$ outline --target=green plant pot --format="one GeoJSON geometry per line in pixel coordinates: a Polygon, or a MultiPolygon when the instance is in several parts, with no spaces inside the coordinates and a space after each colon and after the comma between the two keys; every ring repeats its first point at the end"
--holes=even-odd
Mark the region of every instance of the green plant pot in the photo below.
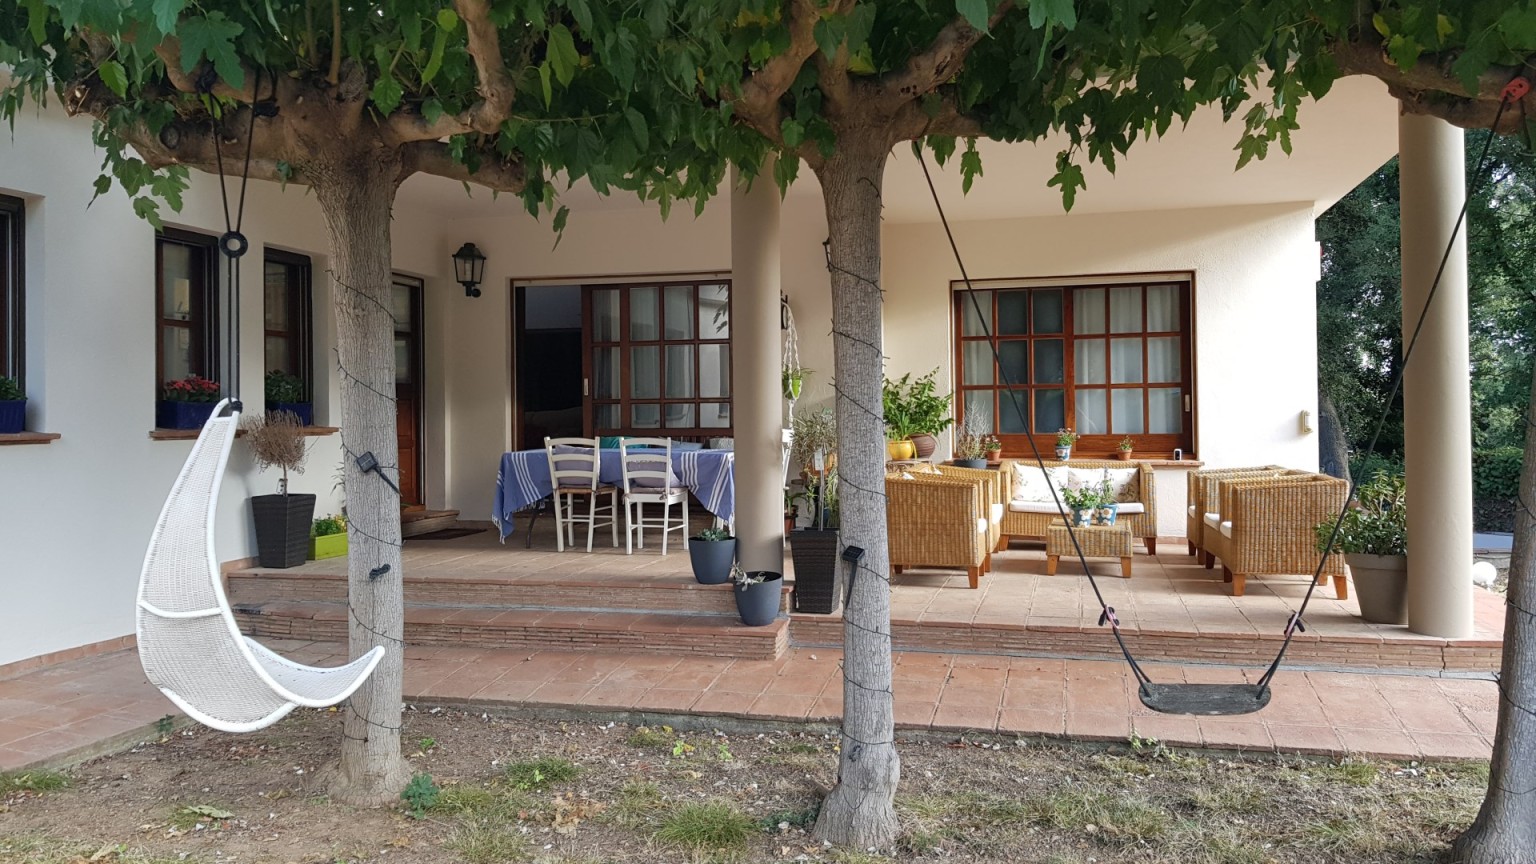
{"type": "Polygon", "coordinates": [[[348,533],[343,533],[320,536],[311,538],[309,556],[310,561],[345,556],[348,550],[348,533]]]}

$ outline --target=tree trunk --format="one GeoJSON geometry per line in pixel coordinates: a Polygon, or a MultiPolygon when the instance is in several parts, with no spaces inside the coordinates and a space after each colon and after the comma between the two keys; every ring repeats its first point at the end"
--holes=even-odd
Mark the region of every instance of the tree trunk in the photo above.
{"type": "Polygon", "coordinates": [[[403,663],[403,604],[399,494],[389,483],[398,485],[391,263],[391,212],[399,171],[398,156],[373,150],[306,167],[329,231],[341,388],[343,462],[348,521],[349,655],[355,658],[378,644],[386,648],[383,660],[345,707],[340,764],[325,779],[332,798],[352,804],[371,806],[395,802],[410,777],[410,767],[401,754],[403,663]],[[362,473],[356,458],[372,452],[389,484],[377,473],[362,473]]]}
{"type": "Polygon", "coordinates": [[[1513,553],[1509,577],[1503,654],[1498,684],[1501,694],[1487,796],[1474,823],[1453,844],[1453,860],[1462,864],[1529,864],[1536,861],[1536,620],[1536,521],[1529,507],[1536,503],[1536,375],[1533,375],[1520,493],[1523,506],[1517,511],[1513,553]]]}
{"type": "Polygon", "coordinates": [[[882,180],[888,149],[861,144],[852,136],[840,136],[837,153],[817,172],[823,189],[831,243],[834,353],[838,434],[838,482],[841,544],[864,549],[844,615],[844,712],[838,780],[821,807],[814,835],[838,845],[859,849],[893,847],[899,830],[893,804],[901,769],[894,743],[889,567],[884,472],[886,456],[882,398],[883,369],[880,231],[882,180]]]}
{"type": "Polygon", "coordinates": [[[1333,476],[1348,479],[1350,475],[1350,469],[1348,455],[1348,439],[1339,414],[1331,398],[1324,394],[1320,394],[1319,403],[1319,424],[1320,468],[1323,473],[1333,476]]]}

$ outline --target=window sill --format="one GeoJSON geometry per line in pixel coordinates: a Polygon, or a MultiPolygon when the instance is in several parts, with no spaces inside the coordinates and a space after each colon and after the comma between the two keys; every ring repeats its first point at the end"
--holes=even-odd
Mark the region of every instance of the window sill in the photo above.
{"type": "MultiPolygon", "coordinates": [[[[150,439],[160,441],[195,440],[200,433],[201,429],[161,429],[157,428],[149,432],[150,439]]],[[[320,437],[335,434],[339,431],[339,427],[319,426],[310,426],[301,428],[301,434],[306,437],[320,437]]],[[[245,436],[245,430],[237,430],[237,438],[245,436]]]]}
{"type": "Polygon", "coordinates": [[[31,432],[0,434],[0,446],[7,445],[47,444],[61,437],[61,433],[31,432]]]}

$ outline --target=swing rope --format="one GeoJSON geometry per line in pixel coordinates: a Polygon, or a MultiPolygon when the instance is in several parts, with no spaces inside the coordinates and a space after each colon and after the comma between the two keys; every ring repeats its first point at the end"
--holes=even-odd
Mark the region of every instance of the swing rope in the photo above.
{"type": "MultiPolygon", "coordinates": [[[[1323,551],[1299,608],[1291,614],[1284,628],[1284,638],[1276,656],[1255,685],[1155,684],[1142,668],[1126,644],[1115,609],[1108,604],[1087,562],[1071,519],[1064,519],[1069,539],[1101,609],[1098,625],[1109,627],[1122,655],[1138,682],[1139,697],[1148,707],[1168,713],[1239,714],[1258,710],[1269,702],[1271,681],[1280,668],[1296,632],[1306,630],[1303,617],[1314,594],[1329,553],[1323,551]]],[[[998,376],[1023,430],[1036,465],[1044,472],[1045,465],[1026,414],[1000,355],[999,341],[985,317],[937,192],[921,145],[915,141],[913,146],[969,297],[973,312],[991,351],[998,376]]],[[[1404,379],[1405,373],[1447,266],[1470,203],[1483,181],[1492,138],[1491,133],[1484,145],[1473,173],[1472,186],[1468,189],[1430,287],[1375,427],[1366,452],[1374,450],[1404,379]]],[[[1492,127],[1496,129],[1506,108],[1530,91],[1527,79],[1516,77],[1504,88],[1492,127]]],[[[1332,549],[1359,482],[1345,466],[1351,478],[1345,504],[1334,520],[1325,549],[1332,549]]],[[[1058,511],[1066,514],[1054,484],[1047,484],[1058,511]]]]}
{"type": "MultiPolygon", "coordinates": [[[[240,397],[240,343],[239,324],[240,274],[239,261],[249,249],[249,242],[241,232],[258,106],[254,100],[250,107],[245,149],[235,214],[232,220],[217,112],[210,111],[210,131],[212,135],[226,232],[218,239],[218,247],[225,261],[229,306],[224,322],[226,332],[230,373],[231,410],[242,411],[240,397]]],[[[254,69],[253,94],[260,94],[260,67],[254,69]]],[[[202,94],[212,107],[212,80],[208,80],[202,94]]]]}

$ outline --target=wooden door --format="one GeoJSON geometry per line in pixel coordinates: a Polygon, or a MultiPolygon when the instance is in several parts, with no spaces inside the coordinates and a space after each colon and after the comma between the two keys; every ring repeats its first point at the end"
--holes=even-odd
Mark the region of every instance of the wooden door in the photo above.
{"type": "Polygon", "coordinates": [[[397,274],[394,278],[392,303],[395,322],[394,344],[395,350],[399,481],[402,505],[408,508],[419,508],[425,506],[422,478],[421,426],[424,388],[421,316],[422,318],[423,282],[419,279],[397,274]]]}

